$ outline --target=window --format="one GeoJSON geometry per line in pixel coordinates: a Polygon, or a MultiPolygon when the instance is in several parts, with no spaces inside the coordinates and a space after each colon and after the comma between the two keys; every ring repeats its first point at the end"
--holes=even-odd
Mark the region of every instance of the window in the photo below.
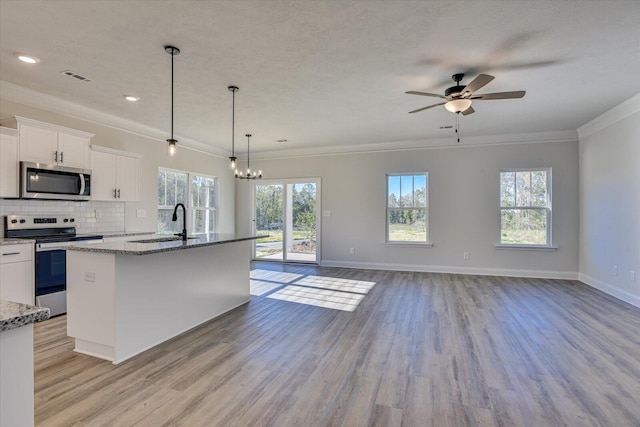
{"type": "Polygon", "coordinates": [[[216,215],[216,178],[192,173],[160,168],[158,172],[158,233],[169,233],[180,232],[182,228],[181,215],[178,221],[172,221],[173,209],[177,203],[183,203],[188,209],[189,216],[188,221],[188,234],[207,233],[215,233],[216,215]],[[186,202],[188,193],[188,204],[186,202]]]}
{"type": "Polygon", "coordinates": [[[551,169],[536,169],[534,170],[510,170],[502,171],[500,175],[500,208],[501,218],[500,241],[501,245],[551,246],[551,204],[550,189],[551,169]]]}
{"type": "Polygon", "coordinates": [[[428,239],[428,175],[425,173],[413,175],[387,175],[387,205],[386,212],[387,234],[387,242],[402,242],[427,243],[428,239]]]}

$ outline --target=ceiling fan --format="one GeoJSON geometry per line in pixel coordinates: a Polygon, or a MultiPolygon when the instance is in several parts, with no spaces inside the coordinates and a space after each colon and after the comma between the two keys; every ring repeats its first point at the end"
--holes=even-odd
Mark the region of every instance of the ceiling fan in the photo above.
{"type": "Polygon", "coordinates": [[[479,75],[467,85],[461,85],[460,83],[464,77],[464,74],[461,73],[451,76],[457,85],[447,88],[444,95],[414,91],[408,91],[405,93],[409,94],[433,97],[444,99],[445,101],[408,112],[413,113],[418,112],[442,105],[449,111],[457,114],[468,115],[475,112],[472,106],[472,101],[521,98],[525,95],[525,91],[518,91],[491,93],[488,94],[474,95],[475,92],[483,87],[493,80],[494,76],[483,74],[479,75]]]}

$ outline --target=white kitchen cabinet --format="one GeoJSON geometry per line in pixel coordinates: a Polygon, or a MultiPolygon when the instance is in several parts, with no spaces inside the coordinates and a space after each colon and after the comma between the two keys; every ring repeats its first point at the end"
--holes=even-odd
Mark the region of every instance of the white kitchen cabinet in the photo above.
{"type": "Polygon", "coordinates": [[[49,164],[86,169],[90,169],[90,142],[94,134],[89,133],[17,116],[1,121],[4,125],[18,130],[19,152],[19,161],[49,164]]]}
{"type": "Polygon", "coordinates": [[[0,246],[0,299],[15,302],[34,305],[34,269],[33,265],[34,249],[33,244],[16,244],[14,245],[4,245],[0,246]]]}
{"type": "Polygon", "coordinates": [[[139,201],[139,172],[141,155],[133,153],[97,146],[92,146],[91,153],[92,185],[92,200],[121,201],[139,201]]]}
{"type": "Polygon", "coordinates": [[[0,198],[14,198],[18,197],[19,186],[18,183],[19,170],[18,143],[18,134],[16,130],[3,127],[0,127],[0,168],[2,172],[0,175],[0,198]]]}

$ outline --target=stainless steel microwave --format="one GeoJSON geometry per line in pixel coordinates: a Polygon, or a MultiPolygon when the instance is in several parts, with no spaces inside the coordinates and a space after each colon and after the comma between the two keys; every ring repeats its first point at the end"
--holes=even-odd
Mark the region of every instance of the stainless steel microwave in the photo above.
{"type": "Polygon", "coordinates": [[[48,165],[39,163],[21,162],[20,173],[20,198],[32,199],[66,200],[87,201],[91,199],[91,171],[86,169],[72,168],[54,165],[48,165]]]}

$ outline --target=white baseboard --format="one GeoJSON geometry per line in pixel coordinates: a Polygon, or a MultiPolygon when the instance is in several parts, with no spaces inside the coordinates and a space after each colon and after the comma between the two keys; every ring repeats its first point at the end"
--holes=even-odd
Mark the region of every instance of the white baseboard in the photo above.
{"type": "Polygon", "coordinates": [[[632,294],[627,291],[621,289],[612,285],[599,280],[585,274],[580,273],[578,280],[588,285],[612,296],[637,307],[640,307],[640,296],[632,294]]]}
{"type": "Polygon", "coordinates": [[[359,262],[354,262],[330,260],[323,260],[320,266],[378,270],[403,271],[460,274],[517,277],[559,279],[578,280],[578,273],[569,271],[556,271],[534,270],[483,268],[447,266],[424,265],[402,264],[359,262]]]}

